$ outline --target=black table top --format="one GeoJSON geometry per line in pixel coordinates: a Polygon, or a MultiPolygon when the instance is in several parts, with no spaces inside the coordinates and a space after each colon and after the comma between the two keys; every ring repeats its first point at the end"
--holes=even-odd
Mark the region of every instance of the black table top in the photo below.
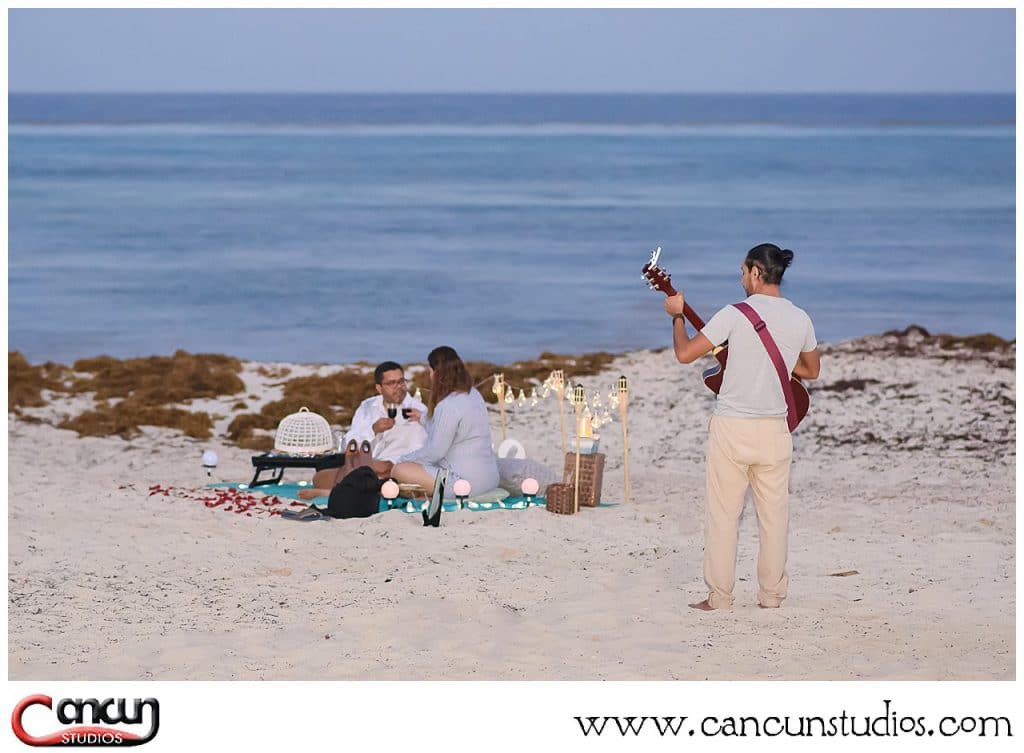
{"type": "Polygon", "coordinates": [[[295,455],[270,451],[272,452],[252,456],[252,464],[256,467],[262,467],[266,468],[279,467],[320,468],[339,467],[344,463],[345,453],[336,452],[319,455],[295,455]]]}

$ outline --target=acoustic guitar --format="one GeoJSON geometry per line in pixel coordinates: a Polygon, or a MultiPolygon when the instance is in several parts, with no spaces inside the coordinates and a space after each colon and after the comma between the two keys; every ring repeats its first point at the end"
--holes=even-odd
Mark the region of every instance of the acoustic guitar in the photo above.
{"type": "MultiPolygon", "coordinates": [[[[652,290],[657,290],[669,297],[679,294],[671,284],[671,275],[658,265],[661,250],[660,246],[652,252],[651,259],[642,268],[642,278],[652,290]]],[[[717,396],[720,392],[728,359],[728,341],[713,349],[712,354],[717,361],[715,365],[702,372],[702,381],[717,396]]],[[[808,391],[799,379],[791,376],[791,381],[798,424],[803,420],[809,410],[810,398],[808,391]]],[[[685,300],[683,315],[695,330],[700,331],[706,324],[685,300]]]]}

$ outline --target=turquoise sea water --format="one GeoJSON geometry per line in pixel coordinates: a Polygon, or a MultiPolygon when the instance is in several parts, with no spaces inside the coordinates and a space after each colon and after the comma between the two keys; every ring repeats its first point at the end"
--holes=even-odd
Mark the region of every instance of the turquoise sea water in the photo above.
{"type": "Polygon", "coordinates": [[[643,287],[638,274],[652,247],[661,245],[663,264],[702,315],[741,297],[738,267],[746,248],[763,241],[778,242],[797,253],[784,288],[813,317],[821,340],[835,340],[918,323],[932,330],[1014,336],[1015,204],[1013,97],[963,98],[667,97],[333,97],[12,97],[9,101],[9,345],[33,360],[168,353],[180,348],[270,361],[421,360],[435,344],[453,344],[469,358],[512,359],[553,351],[624,350],[670,343],[659,296],[643,287]]]}

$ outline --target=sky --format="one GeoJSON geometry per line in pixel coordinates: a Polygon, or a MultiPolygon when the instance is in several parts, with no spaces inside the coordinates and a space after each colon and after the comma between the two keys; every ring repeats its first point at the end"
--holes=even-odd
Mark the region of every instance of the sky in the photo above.
{"type": "Polygon", "coordinates": [[[1013,9],[696,10],[262,10],[57,10],[13,9],[9,11],[9,90],[45,92],[135,91],[156,92],[806,92],[1012,92],[1015,88],[1015,13],[1013,9]]]}

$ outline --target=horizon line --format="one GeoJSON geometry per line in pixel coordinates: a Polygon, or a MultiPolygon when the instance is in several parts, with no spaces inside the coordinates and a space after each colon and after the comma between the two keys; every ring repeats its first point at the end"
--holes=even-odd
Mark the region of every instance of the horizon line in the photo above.
{"type": "Polygon", "coordinates": [[[1000,96],[1016,95],[1016,90],[792,90],[753,91],[723,90],[575,91],[486,90],[458,91],[356,90],[265,90],[231,89],[211,90],[165,89],[143,90],[134,89],[114,90],[9,90],[7,95],[155,95],[159,94],[176,95],[227,95],[298,96],[321,95],[358,96],[364,95],[379,96],[591,96],[692,96],[696,95],[759,96],[834,96],[838,95],[861,96],[927,96],[956,95],[1000,96]]]}

